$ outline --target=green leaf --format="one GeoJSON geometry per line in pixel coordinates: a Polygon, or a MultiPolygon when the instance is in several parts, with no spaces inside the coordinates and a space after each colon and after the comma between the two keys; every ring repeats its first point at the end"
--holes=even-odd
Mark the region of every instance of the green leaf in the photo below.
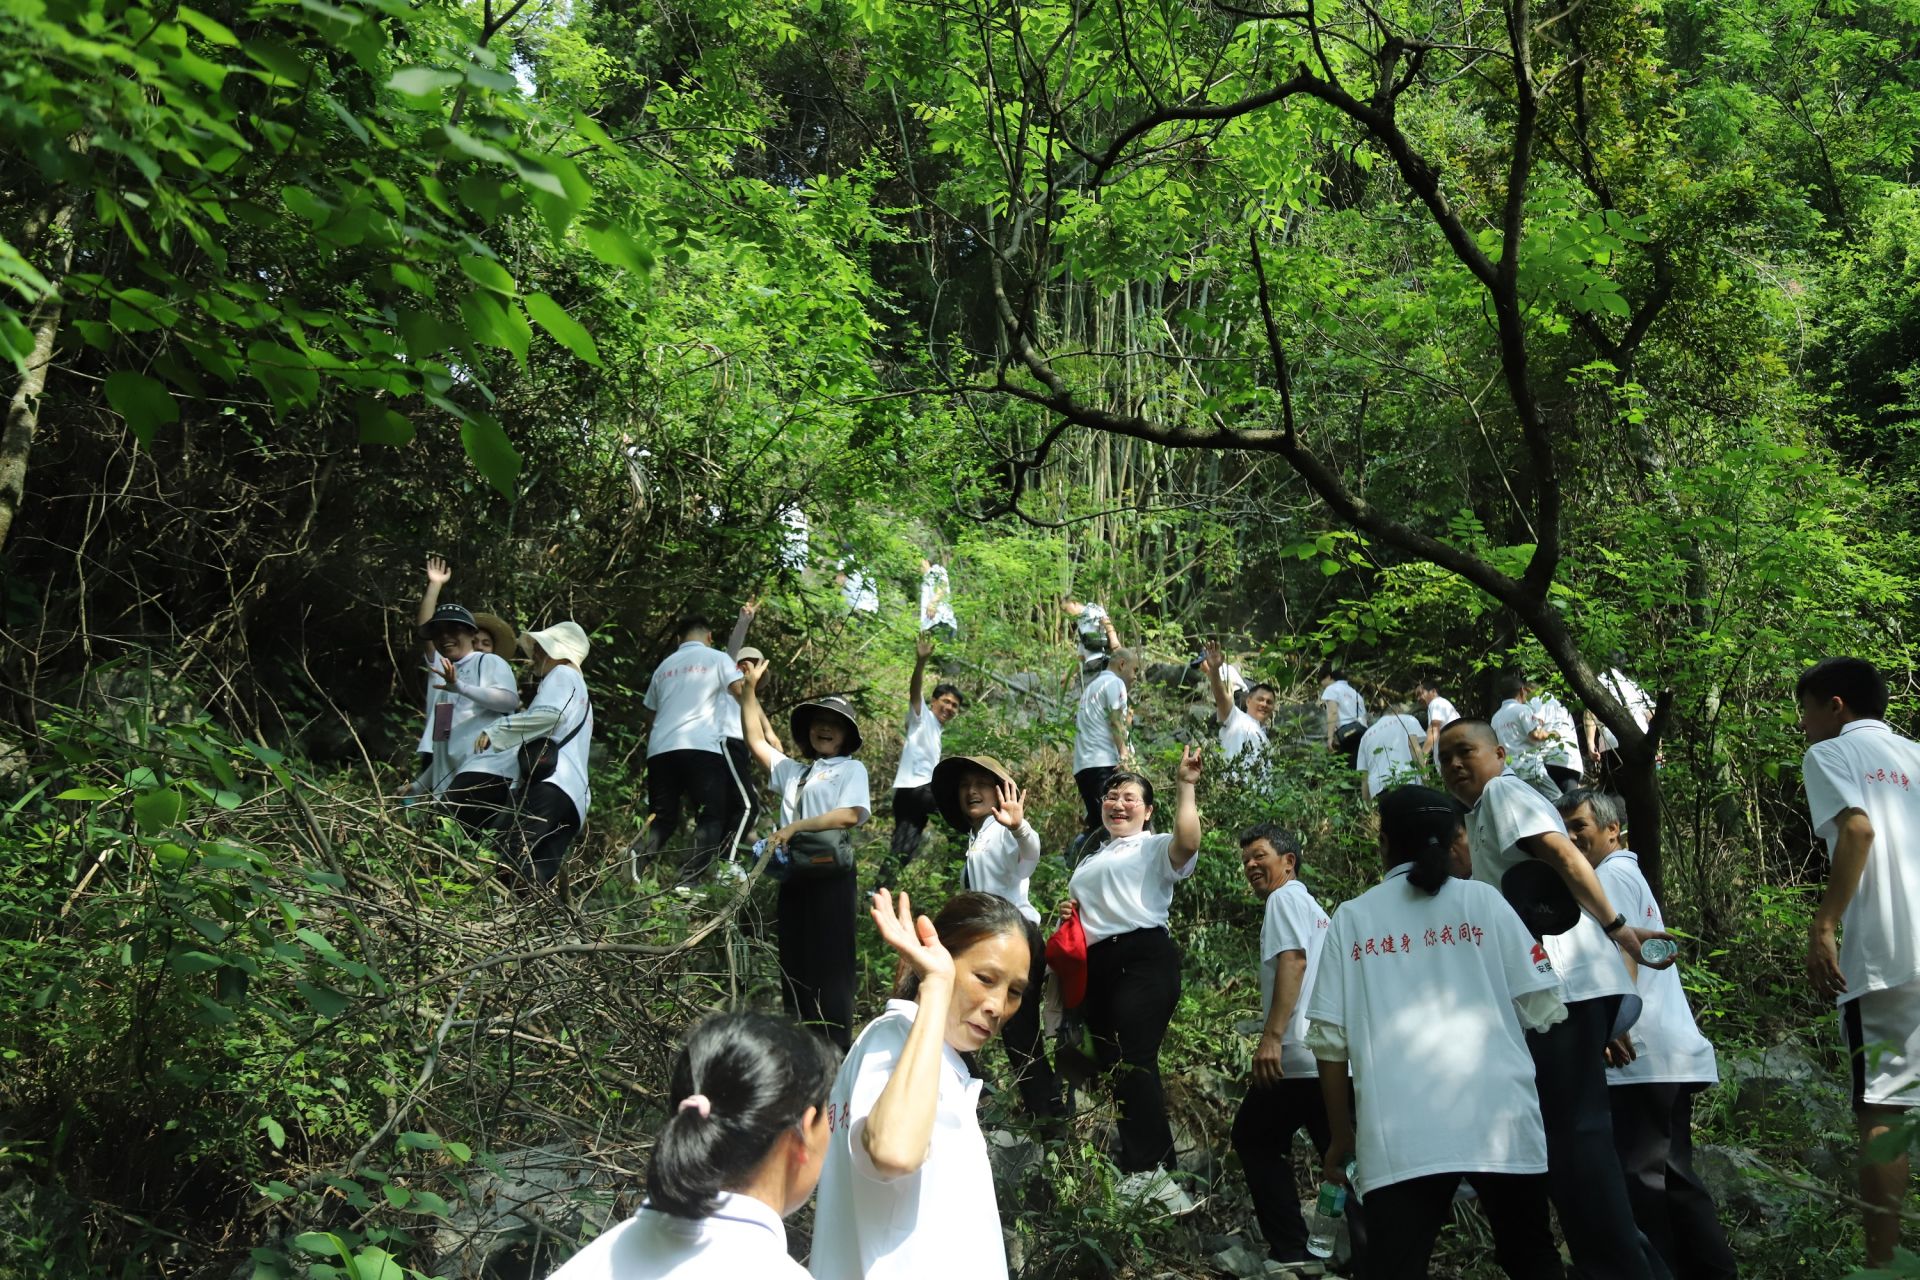
{"type": "Polygon", "coordinates": [[[332,987],[297,979],[293,985],[317,1013],[326,1018],[336,1018],[352,1005],[352,997],[332,987]]]}
{"type": "Polygon", "coordinates": [[[389,1183],[383,1187],[383,1193],[390,1206],[396,1209],[405,1208],[412,1198],[412,1193],[403,1187],[389,1183]]]}
{"type": "Polygon", "coordinates": [[[1320,561],[1320,570],[1324,576],[1333,576],[1339,573],[1341,569],[1339,562],[1330,558],[1325,558],[1320,561]]]}
{"type": "Polygon", "coordinates": [[[179,421],[179,409],[173,395],[159,380],[137,372],[123,370],[107,375],[103,389],[111,406],[124,417],[129,430],[141,444],[150,446],[159,427],[179,421]]]}
{"type": "Polygon", "coordinates": [[[382,1249],[370,1245],[362,1248],[353,1257],[353,1268],[358,1280],[405,1280],[406,1273],[402,1266],[382,1249]]]}
{"type": "Polygon", "coordinates": [[[119,793],[88,785],[69,789],[54,796],[54,800],[94,801],[110,799],[119,793]]]}
{"type": "Polygon", "coordinates": [[[654,260],[652,253],[625,230],[612,224],[583,227],[582,234],[590,251],[604,263],[643,275],[650,271],[654,260]]]}
{"type": "Polygon", "coordinates": [[[274,1117],[264,1116],[258,1121],[258,1125],[266,1134],[270,1142],[276,1150],[284,1149],[286,1141],[286,1134],[282,1125],[274,1117]]]}
{"type": "Polygon", "coordinates": [[[504,496],[513,497],[514,485],[523,462],[496,420],[484,414],[474,414],[461,428],[462,445],[476,467],[492,486],[504,496]]]}
{"type": "Polygon", "coordinates": [[[356,400],[356,413],[360,443],[400,446],[410,443],[416,434],[414,424],[407,418],[394,410],[369,399],[363,397],[356,400]]]}
{"type": "Polygon", "coordinates": [[[198,950],[190,950],[172,955],[168,962],[169,968],[176,973],[187,974],[207,972],[224,966],[226,962],[222,957],[198,950]]]}
{"type": "Polygon", "coordinates": [[[183,23],[191,27],[209,43],[230,47],[237,47],[238,41],[233,32],[221,23],[194,9],[180,4],[175,10],[175,16],[183,23]]]}
{"type": "Polygon", "coordinates": [[[508,167],[513,167],[513,160],[505,151],[481,140],[452,124],[442,125],[445,136],[456,149],[476,158],[493,162],[508,167]]]}
{"type": "Polygon", "coordinates": [[[465,255],[460,258],[459,264],[463,272],[471,279],[482,286],[510,297],[515,293],[514,281],[510,273],[496,261],[474,255],[465,255]]]}
{"type": "Polygon", "coordinates": [[[180,793],[171,789],[163,788],[141,793],[134,798],[132,806],[137,825],[143,834],[154,835],[178,823],[185,816],[186,800],[180,793]]]}
{"type": "Polygon", "coordinates": [[[443,89],[461,83],[462,77],[456,72],[421,66],[404,68],[391,76],[387,83],[388,88],[405,96],[417,98],[431,98],[443,89]]]}
{"type": "Polygon", "coordinates": [[[535,292],[525,296],[524,303],[532,319],[580,359],[597,368],[603,364],[591,335],[545,292],[535,292]]]}
{"type": "Polygon", "coordinates": [[[443,1149],[444,1143],[439,1136],[431,1133],[415,1131],[404,1131],[397,1137],[397,1144],[402,1150],[419,1151],[437,1151],[443,1149]]]}

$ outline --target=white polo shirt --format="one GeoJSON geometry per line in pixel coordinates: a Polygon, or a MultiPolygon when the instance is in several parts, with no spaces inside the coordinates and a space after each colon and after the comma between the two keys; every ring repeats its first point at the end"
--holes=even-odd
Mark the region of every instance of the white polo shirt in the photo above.
{"type": "MultiPolygon", "coordinates": [[[[1677,964],[1661,970],[1640,966],[1635,985],[1643,1003],[1642,1011],[1630,1034],[1637,1058],[1625,1067],[1608,1069],[1609,1085],[1652,1083],[1715,1083],[1719,1080],[1714,1048],[1698,1029],[1682,984],[1677,964]]],[[[1634,852],[1621,849],[1602,860],[1596,871],[1613,904],[1636,927],[1665,931],[1664,920],[1634,852]]]]}
{"type": "MultiPolygon", "coordinates": [[[[1601,682],[1628,711],[1643,733],[1649,725],[1654,706],[1652,698],[1616,667],[1600,677],[1601,682]]],[[[1610,751],[1619,748],[1617,736],[1600,724],[1597,745],[1600,751],[1610,751]]]]}
{"type": "Polygon", "coordinates": [[[1508,768],[1525,779],[1546,780],[1544,743],[1530,737],[1539,726],[1538,716],[1528,704],[1509,697],[1495,713],[1489,723],[1501,745],[1506,748],[1508,768]]]}
{"type": "Polygon", "coordinates": [[[548,1280],[740,1280],[745,1277],[798,1280],[809,1273],[787,1254],[783,1220],[768,1205],[748,1196],[722,1192],[715,1213],[703,1219],[684,1219],[643,1206],[637,1214],[602,1233],[554,1272],[548,1280]]]}
{"type": "Polygon", "coordinates": [[[1336,711],[1336,727],[1351,723],[1368,724],[1364,699],[1350,683],[1343,679],[1330,683],[1321,693],[1320,702],[1333,704],[1336,711]]]}
{"type": "MultiPolygon", "coordinates": [[[[434,758],[429,772],[435,793],[443,794],[455,775],[467,771],[517,780],[519,771],[517,754],[509,752],[476,753],[475,746],[480,733],[490,730],[504,713],[484,707],[459,692],[441,687],[437,676],[432,679],[428,702],[428,738],[434,758]],[[450,735],[445,741],[433,741],[432,729],[437,714],[451,715],[450,735]],[[448,714],[438,711],[443,705],[452,708],[448,714]]],[[[517,684],[509,663],[499,655],[475,650],[455,663],[456,677],[461,685],[497,690],[517,691],[517,684]]]]}
{"type": "Polygon", "coordinates": [[[1308,1002],[1319,967],[1322,947],[1328,935],[1330,920],[1306,886],[1296,878],[1268,895],[1264,905],[1261,945],[1262,963],[1261,978],[1263,1019],[1270,1014],[1276,987],[1279,956],[1288,950],[1305,952],[1306,966],[1295,1006],[1282,1038],[1282,1067],[1285,1077],[1318,1075],[1318,1062],[1305,1044],[1308,1002]]]}
{"type": "Polygon", "coordinates": [[[930,784],[933,770],[941,757],[942,745],[942,724],[923,701],[917,709],[910,708],[903,723],[904,737],[893,786],[895,790],[912,788],[930,784]]]}
{"type": "MultiPolygon", "coordinates": [[[[1506,872],[1530,856],[1518,846],[1521,839],[1550,832],[1566,836],[1566,827],[1556,808],[1510,769],[1491,780],[1466,818],[1475,879],[1497,891],[1506,872]]],[[[1619,949],[1607,936],[1603,925],[1582,910],[1574,929],[1545,939],[1547,950],[1560,977],[1562,997],[1567,1003],[1634,992],[1619,949]]]]}
{"type": "MultiPolygon", "coordinates": [[[[693,641],[686,641],[654,670],[643,704],[655,714],[646,750],[649,758],[669,751],[696,750],[720,753],[729,725],[722,713],[722,700],[734,701],[729,687],[743,677],[739,667],[724,651],[693,641]]],[[[731,727],[738,727],[737,716],[731,727]]]]}
{"type": "Polygon", "coordinates": [[[1118,712],[1124,719],[1130,708],[1127,684],[1112,671],[1102,671],[1086,682],[1080,699],[1076,720],[1076,733],[1073,757],[1074,772],[1090,768],[1118,765],[1120,757],[1109,716],[1118,712]]]}
{"type": "Polygon", "coordinates": [[[1409,863],[1389,870],[1383,883],[1335,909],[1308,1007],[1309,1020],[1343,1031],[1355,1088],[1357,1187],[1363,1196],[1376,1188],[1442,1172],[1537,1174],[1547,1169],[1545,1137],[1534,1079],[1534,1065],[1514,1001],[1527,993],[1552,990],[1557,981],[1546,956],[1496,889],[1475,882],[1451,880],[1431,897],[1408,882],[1409,863]]]}
{"type": "Polygon", "coordinates": [[[970,891],[994,894],[1012,903],[1033,923],[1040,923],[1040,912],[1030,903],[1029,890],[1030,876],[1041,858],[1042,848],[1038,834],[1024,818],[1017,829],[1010,830],[989,814],[970,839],[963,866],[963,887],[970,891]]]}
{"type": "Polygon", "coordinates": [[[1572,714],[1558,698],[1549,693],[1543,693],[1531,701],[1530,708],[1535,714],[1538,724],[1552,736],[1547,743],[1541,744],[1544,764],[1580,771],[1584,765],[1579,747],[1578,730],[1572,714]]]}
{"type": "Polygon", "coordinates": [[[1838,841],[1838,816],[1849,807],[1862,810],[1872,824],[1874,836],[1859,887],[1841,920],[1838,961],[1847,985],[1841,1004],[1867,993],[1901,986],[1920,977],[1920,744],[1894,733],[1883,720],[1855,720],[1844,725],[1836,737],[1809,747],[1803,759],[1803,775],[1814,832],[1827,842],[1830,857],[1838,841]]]}
{"type": "Polygon", "coordinates": [[[1230,761],[1249,753],[1256,754],[1268,744],[1267,728],[1239,707],[1230,707],[1227,720],[1219,729],[1219,740],[1225,757],[1230,761]]]}
{"type": "Polygon", "coordinates": [[[1456,708],[1449,700],[1442,696],[1436,695],[1427,705],[1427,721],[1429,729],[1443,729],[1448,724],[1460,717],[1456,708]]]}
{"type": "Polygon", "coordinates": [[[785,826],[801,819],[817,817],[839,808],[856,808],[863,824],[871,814],[871,802],[868,773],[863,763],[850,757],[842,756],[809,761],[795,759],[776,753],[777,758],[770,771],[769,786],[780,798],[781,824],[785,826]]]}
{"type": "Polygon", "coordinates": [[[1356,770],[1367,775],[1371,795],[1377,797],[1392,786],[1418,781],[1420,775],[1414,748],[1415,743],[1424,744],[1424,731],[1413,717],[1407,714],[1386,714],[1368,728],[1360,740],[1356,760],[1356,770]]]}
{"type": "Polygon", "coordinates": [[[1088,945],[1132,931],[1166,926],[1175,884],[1191,876],[1197,864],[1197,851],[1176,871],[1169,862],[1172,834],[1143,833],[1114,838],[1079,863],[1070,879],[1069,896],[1080,904],[1079,917],[1088,945]]]}
{"type": "Polygon", "coordinates": [[[593,729],[592,710],[583,674],[571,665],[556,666],[543,677],[527,709],[500,718],[489,733],[491,751],[517,752],[518,745],[530,738],[545,737],[560,745],[553,773],[546,779],[570,797],[580,821],[584,823],[590,800],[588,765],[593,729]]]}
{"type": "Polygon", "coordinates": [[[934,1129],[925,1162],[913,1174],[889,1179],[874,1166],[862,1138],[867,1119],[897,1064],[918,1008],[912,1001],[889,1000],[885,1012],[863,1030],[840,1067],[829,1100],[832,1133],[819,1185],[810,1269],[815,1280],[928,1280],[932,1277],[1004,1280],[1008,1272],[992,1173],[976,1110],[980,1086],[956,1051],[944,1045],[934,1129]]]}

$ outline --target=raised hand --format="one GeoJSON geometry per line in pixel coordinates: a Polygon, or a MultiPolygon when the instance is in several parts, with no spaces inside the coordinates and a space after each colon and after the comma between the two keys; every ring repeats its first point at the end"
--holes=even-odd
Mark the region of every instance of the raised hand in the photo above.
{"type": "Polygon", "coordinates": [[[435,586],[443,586],[451,580],[451,567],[445,559],[436,555],[429,555],[426,561],[426,574],[428,582],[435,586]]]}
{"type": "Polygon", "coordinates": [[[1205,644],[1202,664],[1203,670],[1210,676],[1219,676],[1225,664],[1225,658],[1224,651],[1218,641],[1209,641],[1205,644]]]}
{"type": "Polygon", "coordinates": [[[452,658],[440,657],[438,668],[434,668],[434,675],[441,681],[439,688],[449,691],[456,691],[458,685],[457,666],[452,658]]]}
{"type": "Polygon", "coordinates": [[[882,937],[920,978],[923,987],[930,982],[944,981],[950,984],[954,980],[955,968],[953,958],[941,942],[931,920],[924,915],[914,916],[908,893],[901,892],[895,905],[884,888],[873,892],[870,913],[882,937]]]}
{"type": "Polygon", "coordinates": [[[764,660],[745,667],[741,668],[743,678],[748,688],[756,690],[768,671],[770,664],[764,660]]]}
{"type": "Polygon", "coordinates": [[[1197,785],[1201,779],[1203,755],[1199,747],[1190,743],[1183,746],[1182,756],[1176,774],[1177,780],[1181,783],[1189,785],[1197,785]]]}
{"type": "Polygon", "coordinates": [[[997,803],[993,811],[994,819],[1008,829],[1017,829],[1024,820],[1024,791],[1015,783],[1000,783],[996,789],[997,803]]]}
{"type": "Polygon", "coordinates": [[[931,632],[927,631],[920,632],[916,641],[916,657],[921,663],[925,663],[931,656],[933,652],[933,642],[931,632]]]}

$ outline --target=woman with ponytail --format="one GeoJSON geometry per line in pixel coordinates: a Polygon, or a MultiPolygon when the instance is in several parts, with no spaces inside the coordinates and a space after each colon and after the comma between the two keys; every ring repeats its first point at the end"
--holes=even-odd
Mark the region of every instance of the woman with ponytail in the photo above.
{"type": "Polygon", "coordinates": [[[736,1280],[740,1277],[805,1277],[808,1272],[788,1256],[782,1219],[804,1205],[819,1180],[830,1133],[827,1104],[838,1056],[825,1040],[782,1019],[755,1013],[728,1013],[707,1018],[693,1029],[673,1065],[668,1092],[669,1112],[656,1141],[647,1176],[647,1198],[635,1216],[605,1232],[552,1275],[551,1280],[736,1280]]]}
{"type": "Polygon", "coordinates": [[[1308,1005],[1307,1045],[1316,1053],[1332,1136],[1323,1171],[1326,1181],[1345,1184],[1349,1160],[1357,1162],[1351,1185],[1364,1207],[1368,1248],[1362,1280],[1426,1277],[1429,1257],[1461,1177],[1470,1175],[1494,1234],[1496,1262],[1515,1280],[1555,1280],[1564,1275],[1549,1223],[1545,1135],[1525,1033],[1565,1018],[1552,965],[1513,909],[1493,886],[1451,877],[1454,840],[1465,822],[1461,809],[1442,792],[1408,785],[1379,797],[1383,883],[1335,909],[1308,1005]]]}

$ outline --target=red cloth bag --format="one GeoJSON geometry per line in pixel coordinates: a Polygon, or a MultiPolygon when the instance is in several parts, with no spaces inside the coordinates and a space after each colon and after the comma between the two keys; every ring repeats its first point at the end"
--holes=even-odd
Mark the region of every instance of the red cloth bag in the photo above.
{"type": "Polygon", "coordinates": [[[1046,943],[1045,953],[1047,964],[1058,977],[1063,1007],[1068,1010],[1076,1008],[1083,1002],[1086,994],[1088,973],[1087,944],[1084,930],[1078,918],[1077,904],[1069,904],[1065,918],[1046,943]]]}

